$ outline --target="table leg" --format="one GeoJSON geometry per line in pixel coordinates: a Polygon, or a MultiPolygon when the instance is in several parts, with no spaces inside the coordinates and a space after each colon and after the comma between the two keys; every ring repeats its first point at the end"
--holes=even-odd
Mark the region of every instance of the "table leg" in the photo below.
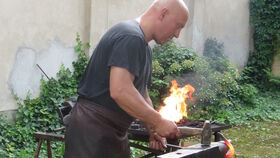
{"type": "Polygon", "coordinates": [[[52,158],[52,154],[51,149],[50,142],[51,141],[47,140],[47,148],[48,158],[52,158]]]}
{"type": "Polygon", "coordinates": [[[39,156],[40,150],[42,143],[42,139],[39,139],[39,140],[35,154],[34,158],[38,158],[39,156]]]}

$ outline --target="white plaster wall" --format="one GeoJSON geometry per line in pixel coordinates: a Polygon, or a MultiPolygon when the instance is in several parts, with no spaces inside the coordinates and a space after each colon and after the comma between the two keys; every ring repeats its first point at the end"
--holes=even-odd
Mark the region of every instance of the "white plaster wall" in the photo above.
{"type": "Polygon", "coordinates": [[[123,20],[125,20],[134,19],[138,17],[148,8],[150,4],[152,4],[153,0],[101,0],[103,1],[97,0],[92,0],[91,6],[92,5],[91,15],[92,19],[91,26],[91,42],[90,42],[93,47],[91,48],[94,48],[97,44],[102,36],[110,27],[119,22],[123,20]]]}
{"type": "Polygon", "coordinates": [[[194,0],[184,0],[184,1],[188,7],[189,9],[189,16],[186,26],[182,30],[179,37],[176,41],[178,43],[182,46],[184,46],[188,48],[192,48],[193,31],[194,23],[195,22],[193,18],[194,16],[194,8],[195,10],[194,6],[195,2],[194,0]]]}
{"type": "MultiPolygon", "coordinates": [[[[89,41],[90,13],[90,0],[62,0],[58,1],[54,0],[24,0],[18,1],[14,0],[6,1],[2,0],[0,3],[0,65],[1,72],[0,79],[0,111],[8,110],[12,110],[17,108],[12,95],[12,89],[18,92],[24,91],[29,88],[34,87],[34,82],[38,82],[38,74],[41,75],[37,68],[33,65],[38,61],[43,60],[38,57],[42,52],[44,55],[44,50],[49,50],[49,52],[45,52],[45,59],[49,59],[47,62],[49,66],[43,64],[45,69],[50,72],[57,71],[52,68],[48,69],[48,67],[55,65],[60,66],[62,61],[53,60],[49,55],[53,57],[62,53],[53,49],[55,49],[54,45],[62,47],[64,48],[61,50],[68,50],[63,53],[73,53],[73,47],[75,43],[76,32],[80,34],[83,41],[89,41]],[[14,83],[14,89],[10,86],[14,83]],[[62,41],[59,43],[55,42],[57,41],[62,41]],[[14,76],[12,72],[16,72],[14,76]]],[[[65,58],[65,62],[74,59],[65,58]]]]}
{"type": "Polygon", "coordinates": [[[9,87],[16,96],[24,100],[29,92],[32,98],[37,97],[40,91],[39,86],[40,88],[40,80],[43,76],[44,81],[51,77],[56,78],[57,71],[59,71],[62,64],[67,68],[73,71],[72,61],[77,59],[77,56],[75,52],[73,47],[66,48],[62,43],[58,41],[54,41],[47,50],[42,50],[38,52],[32,49],[28,48],[20,48],[17,52],[15,60],[12,71],[10,72],[10,76],[8,82],[9,87]],[[41,67],[42,71],[38,68],[41,67]]]}
{"type": "MultiPolygon", "coordinates": [[[[1,70],[0,83],[0,111],[17,109],[12,94],[12,90],[23,96],[29,88],[30,92],[39,93],[35,88],[39,83],[31,83],[42,74],[35,65],[39,63],[48,75],[53,76],[57,71],[61,63],[68,64],[75,58],[73,51],[73,47],[76,43],[75,41],[76,33],[80,34],[83,41],[90,41],[93,49],[107,29],[122,20],[133,19],[137,17],[145,11],[154,0],[62,0],[58,1],[52,0],[46,0],[42,1],[34,0],[8,1],[0,1],[0,66],[1,70]]],[[[178,41],[180,44],[189,48],[194,48],[198,54],[202,54],[205,40],[209,37],[215,37],[225,45],[225,51],[231,62],[235,64],[238,68],[242,68],[247,60],[249,52],[249,41],[250,37],[249,20],[249,0],[217,0],[213,1],[207,0],[184,0],[189,7],[190,13],[190,17],[186,27],[182,31],[178,41]]]]}
{"type": "Polygon", "coordinates": [[[102,36],[106,31],[108,28],[108,0],[91,0],[91,16],[90,35],[90,42],[91,46],[90,55],[92,54],[92,51],[99,41],[102,36]]]}
{"type": "MultiPolygon", "coordinates": [[[[207,0],[184,0],[188,6],[190,11],[190,16],[187,25],[181,32],[180,37],[176,41],[183,46],[194,49],[199,55],[202,55],[204,48],[204,43],[207,38],[214,37],[220,42],[224,43],[225,52],[229,59],[237,68],[242,69],[247,61],[250,49],[250,38],[249,15],[249,0],[217,0],[213,1],[207,0]]],[[[133,19],[142,14],[154,0],[136,0],[132,1],[122,0],[106,0],[102,1],[96,0],[92,0],[92,10],[91,14],[92,18],[91,33],[91,43],[94,47],[108,28],[122,20],[133,19]]]]}
{"type": "Polygon", "coordinates": [[[245,66],[247,62],[250,49],[250,37],[249,14],[249,0],[217,0],[213,1],[205,0],[186,0],[189,2],[194,1],[194,8],[193,17],[191,25],[192,31],[192,37],[187,38],[186,41],[192,41],[191,47],[195,49],[197,53],[201,55],[203,53],[205,40],[210,37],[214,37],[220,42],[224,42],[225,52],[229,59],[237,68],[241,69],[245,66]]]}

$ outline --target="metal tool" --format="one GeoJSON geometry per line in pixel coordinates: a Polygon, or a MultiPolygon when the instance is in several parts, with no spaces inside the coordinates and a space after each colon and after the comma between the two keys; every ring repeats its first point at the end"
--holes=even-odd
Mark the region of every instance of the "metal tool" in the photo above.
{"type": "Polygon", "coordinates": [[[201,135],[201,145],[204,146],[209,146],[211,143],[211,134],[212,136],[211,124],[209,120],[206,120],[204,123],[203,128],[199,128],[183,127],[178,127],[179,130],[181,135],[186,135],[190,136],[201,135]]]}
{"type": "Polygon", "coordinates": [[[193,136],[200,135],[202,133],[203,129],[202,128],[198,128],[186,127],[178,127],[179,130],[181,135],[193,136]]]}
{"type": "Polygon", "coordinates": [[[182,149],[184,148],[178,145],[171,144],[167,143],[166,146],[172,148],[178,149],[182,149]]]}
{"type": "Polygon", "coordinates": [[[210,121],[206,120],[204,123],[202,132],[201,137],[201,145],[204,146],[210,146],[211,142],[211,137],[212,133],[210,121]]]}

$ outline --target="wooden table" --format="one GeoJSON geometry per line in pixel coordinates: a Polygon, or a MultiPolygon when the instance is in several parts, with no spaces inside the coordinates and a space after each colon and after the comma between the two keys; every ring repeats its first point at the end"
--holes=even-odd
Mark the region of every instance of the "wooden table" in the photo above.
{"type": "Polygon", "coordinates": [[[62,134],[49,133],[43,132],[35,132],[33,135],[35,138],[39,140],[36,151],[34,157],[34,158],[38,158],[39,156],[40,151],[43,140],[46,140],[47,142],[47,152],[48,158],[52,158],[52,155],[50,143],[52,141],[64,141],[64,135],[62,134]]]}

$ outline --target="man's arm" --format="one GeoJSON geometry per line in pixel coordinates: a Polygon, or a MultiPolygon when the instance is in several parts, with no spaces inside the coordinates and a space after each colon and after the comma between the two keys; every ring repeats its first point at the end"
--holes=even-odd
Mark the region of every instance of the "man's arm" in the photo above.
{"type": "MultiPolygon", "coordinates": [[[[154,109],[154,107],[151,99],[150,99],[147,87],[146,86],[145,95],[144,100],[145,98],[145,100],[149,105],[151,107],[154,109]]],[[[148,130],[148,131],[150,134],[150,135],[154,133],[154,131],[153,126],[152,126],[148,124],[146,124],[146,126],[148,130]]]]}
{"type": "Polygon", "coordinates": [[[148,104],[153,108],[154,108],[152,101],[149,96],[148,89],[146,86],[145,97],[145,99],[148,104]]]}
{"type": "Polygon", "coordinates": [[[161,136],[166,137],[172,137],[170,138],[178,137],[179,132],[175,123],[167,120],[161,117],[160,114],[149,105],[133,85],[134,77],[128,70],[124,68],[116,67],[112,66],[110,73],[110,95],[117,103],[122,109],[132,116],[139,119],[141,121],[154,127],[155,131],[161,136]]]}
{"type": "MultiPolygon", "coordinates": [[[[164,151],[167,147],[166,145],[167,141],[165,137],[163,137],[159,136],[156,132],[155,134],[154,128],[148,125],[146,125],[147,128],[149,132],[150,136],[149,140],[149,144],[150,148],[157,150],[160,150],[164,151]]],[[[151,98],[149,97],[148,88],[146,87],[145,97],[144,97],[147,103],[153,108],[154,108],[151,98]]]]}
{"type": "MultiPolygon", "coordinates": [[[[150,99],[147,87],[146,88],[145,93],[145,97],[144,97],[146,102],[147,102],[149,106],[151,106],[154,110],[154,107],[151,99],[150,99]]],[[[155,131],[152,130],[154,130],[152,126],[148,124],[146,125],[149,132],[150,133],[155,131]]]]}

